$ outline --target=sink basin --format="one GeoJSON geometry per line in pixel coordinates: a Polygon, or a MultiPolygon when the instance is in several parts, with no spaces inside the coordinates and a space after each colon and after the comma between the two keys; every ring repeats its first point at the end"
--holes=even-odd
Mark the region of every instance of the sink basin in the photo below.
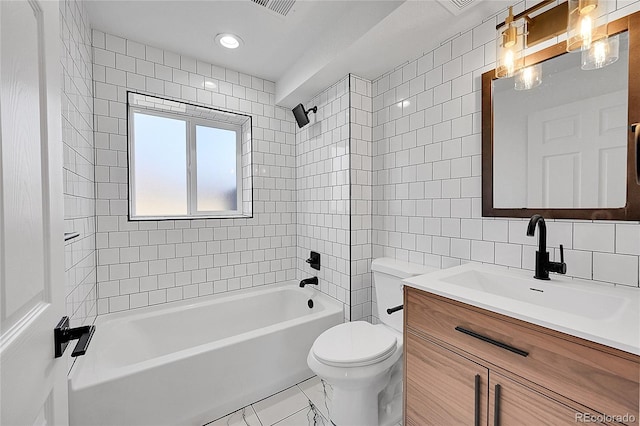
{"type": "Polygon", "coordinates": [[[521,277],[476,269],[464,271],[444,277],[441,281],[453,284],[503,297],[537,305],[543,307],[592,319],[605,320],[619,314],[628,305],[628,300],[623,297],[611,294],[598,294],[596,298],[590,288],[576,288],[547,281],[536,280],[532,278],[521,277]]]}
{"type": "Polygon", "coordinates": [[[640,355],[640,289],[623,286],[604,285],[591,281],[573,279],[553,274],[550,281],[534,279],[532,271],[514,270],[493,265],[477,264],[467,264],[403,280],[403,284],[445,297],[582,338],[640,355]]]}

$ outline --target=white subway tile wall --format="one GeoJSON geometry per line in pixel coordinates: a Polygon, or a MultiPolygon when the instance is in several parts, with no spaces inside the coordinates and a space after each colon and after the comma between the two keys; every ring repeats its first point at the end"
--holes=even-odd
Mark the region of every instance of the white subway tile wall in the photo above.
{"type": "Polygon", "coordinates": [[[296,236],[295,124],[290,110],[275,106],[275,83],[95,30],[93,36],[95,112],[97,246],[98,314],[107,313],[267,284],[292,282],[295,278],[296,236]],[[128,221],[127,182],[127,131],[126,98],[129,90],[252,115],[254,189],[253,218],[149,221],[128,221]]]}
{"type": "Polygon", "coordinates": [[[310,123],[301,129],[296,128],[297,255],[297,280],[315,276],[319,277],[319,290],[343,303],[345,320],[350,320],[350,248],[349,139],[350,114],[349,107],[349,76],[342,79],[306,103],[306,109],[317,106],[317,113],[309,113],[310,123]],[[305,261],[312,250],[321,254],[321,268],[319,272],[311,268],[305,261]]]}
{"type": "Polygon", "coordinates": [[[60,9],[62,84],[62,137],[64,156],[63,174],[64,208],[64,224],[65,232],[78,232],[80,236],[65,243],[65,255],[66,315],[70,317],[73,327],[92,323],[97,313],[96,304],[96,249],[95,187],[94,168],[95,162],[93,128],[93,98],[92,75],[91,34],[87,12],[82,2],[65,0],[59,3],[60,9]]]}
{"type": "Polygon", "coordinates": [[[311,123],[296,133],[297,154],[296,158],[297,196],[298,280],[314,275],[318,275],[320,291],[341,301],[344,305],[345,320],[371,320],[371,304],[372,292],[370,271],[372,231],[371,217],[372,205],[372,111],[371,82],[352,75],[348,75],[309,101],[305,107],[318,106],[318,112],[309,116],[311,123]],[[322,265],[320,272],[313,270],[305,262],[311,250],[321,253],[322,265]]]}
{"type": "Polygon", "coordinates": [[[372,321],[371,309],[372,305],[372,276],[371,271],[372,249],[372,184],[373,150],[372,127],[373,120],[372,111],[372,82],[350,74],[350,109],[349,113],[350,129],[350,192],[351,235],[350,239],[351,251],[351,319],[372,321]]]}
{"type": "MultiPolygon", "coordinates": [[[[373,81],[373,257],[389,256],[408,261],[440,267],[447,267],[470,261],[498,264],[516,268],[533,269],[536,238],[526,237],[527,220],[481,218],[481,74],[495,67],[495,25],[505,17],[506,10],[465,32],[444,42],[436,49],[387,73],[373,81]]],[[[558,220],[547,222],[552,257],[559,259],[558,244],[564,244],[569,276],[639,287],[640,222],[602,222],[558,220]]],[[[616,19],[640,9],[640,1],[619,1],[609,19],[616,19]]],[[[524,9],[524,1],[514,7],[514,14],[524,9]]],[[[559,42],[561,38],[555,38],[546,45],[559,42]]]]}

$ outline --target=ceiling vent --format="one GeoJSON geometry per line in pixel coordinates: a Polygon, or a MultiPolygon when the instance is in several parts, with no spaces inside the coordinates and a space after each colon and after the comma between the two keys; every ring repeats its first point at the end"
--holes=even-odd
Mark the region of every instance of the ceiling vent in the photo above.
{"type": "MultiPolygon", "coordinates": [[[[287,15],[291,10],[296,1],[297,0],[250,0],[254,3],[264,7],[271,11],[283,16],[287,16],[287,15]]],[[[461,0],[463,1],[470,1],[468,0],[461,0]]],[[[459,2],[460,0],[454,0],[459,2]]]]}
{"type": "Polygon", "coordinates": [[[473,6],[480,2],[482,0],[438,0],[439,3],[455,16],[459,15],[463,12],[469,9],[473,6]]]}

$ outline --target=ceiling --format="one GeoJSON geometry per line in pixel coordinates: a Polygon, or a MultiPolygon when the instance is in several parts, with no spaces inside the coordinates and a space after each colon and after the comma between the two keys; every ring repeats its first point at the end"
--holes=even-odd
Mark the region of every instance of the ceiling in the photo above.
{"type": "Polygon", "coordinates": [[[510,4],[504,0],[478,0],[456,17],[436,0],[314,0],[297,0],[287,15],[282,16],[248,0],[222,0],[204,1],[182,0],[161,1],[151,0],[93,0],[86,3],[92,27],[113,34],[276,82],[276,103],[290,107],[307,100],[350,72],[368,79],[374,79],[390,69],[435,47],[443,40],[471,27],[510,4]],[[243,39],[244,45],[235,50],[227,50],[213,43],[217,34],[227,32],[236,34],[243,39]]]}

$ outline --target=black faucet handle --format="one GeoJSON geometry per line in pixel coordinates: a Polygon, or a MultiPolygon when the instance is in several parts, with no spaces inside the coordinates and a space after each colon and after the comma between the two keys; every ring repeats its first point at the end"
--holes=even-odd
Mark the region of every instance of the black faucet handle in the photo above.
{"type": "Polygon", "coordinates": [[[562,243],[559,247],[560,251],[560,262],[549,262],[548,266],[548,270],[555,273],[562,274],[566,274],[567,268],[566,264],[564,261],[564,249],[562,243]]]}
{"type": "Polygon", "coordinates": [[[563,246],[564,245],[560,244],[560,274],[566,274],[567,270],[567,266],[564,260],[564,251],[563,246]]]}
{"type": "Polygon", "coordinates": [[[309,264],[313,269],[320,270],[320,255],[318,252],[310,251],[310,256],[305,262],[309,264]]]}

